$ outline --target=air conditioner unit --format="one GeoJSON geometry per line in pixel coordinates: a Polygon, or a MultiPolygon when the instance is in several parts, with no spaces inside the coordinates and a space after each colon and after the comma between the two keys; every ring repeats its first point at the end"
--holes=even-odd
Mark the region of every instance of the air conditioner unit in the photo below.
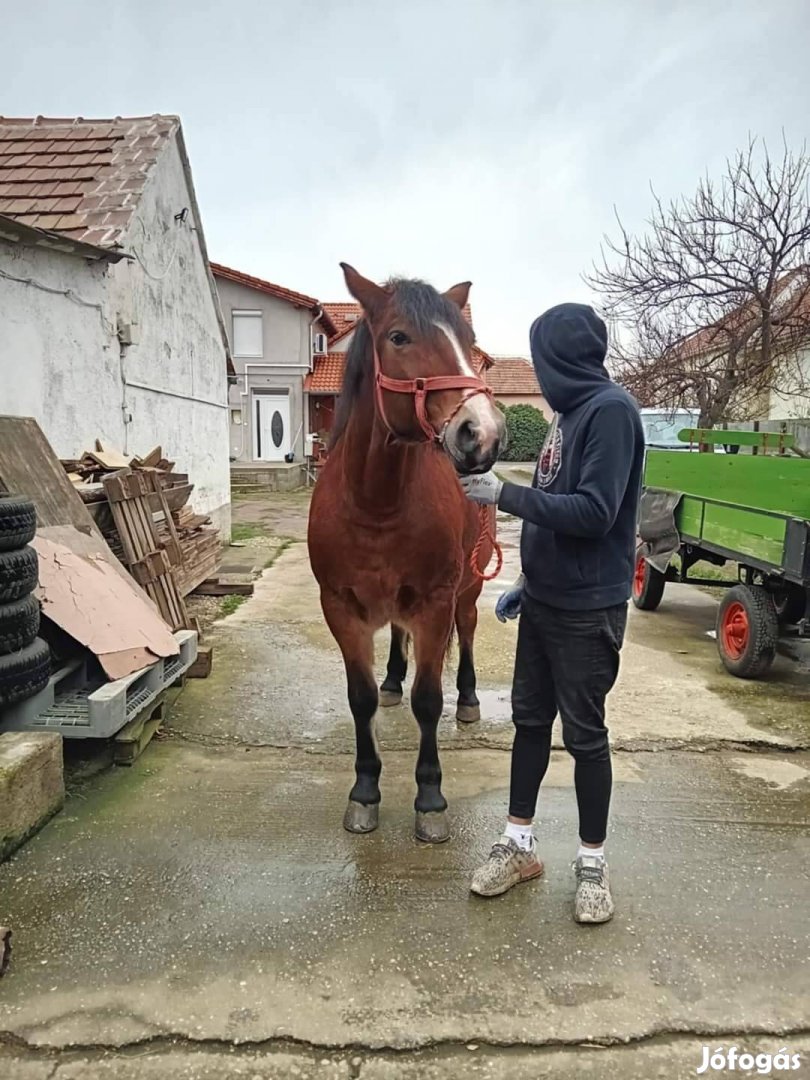
{"type": "Polygon", "coordinates": [[[317,355],[327,354],[328,349],[328,339],[326,334],[322,333],[315,333],[313,336],[313,353],[317,355]]]}

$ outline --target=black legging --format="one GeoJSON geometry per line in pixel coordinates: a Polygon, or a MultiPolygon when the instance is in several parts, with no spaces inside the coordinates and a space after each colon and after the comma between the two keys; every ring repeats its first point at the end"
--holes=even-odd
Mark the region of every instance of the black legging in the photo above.
{"type": "MultiPolygon", "coordinates": [[[[534,818],[540,785],[548,768],[551,745],[551,729],[516,724],[512,754],[509,814],[513,817],[529,819],[534,818]]],[[[611,761],[608,756],[605,760],[589,761],[576,760],[574,776],[579,815],[580,838],[586,843],[598,844],[605,840],[612,785],[611,761]]]]}

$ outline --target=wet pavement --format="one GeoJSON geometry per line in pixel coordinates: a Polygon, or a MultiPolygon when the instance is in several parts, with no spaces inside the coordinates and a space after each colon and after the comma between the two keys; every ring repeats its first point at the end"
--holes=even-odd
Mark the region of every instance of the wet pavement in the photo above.
{"type": "MultiPolygon", "coordinates": [[[[468,877],[502,824],[508,779],[509,687],[515,628],[498,624],[491,611],[498,584],[486,588],[477,647],[484,720],[465,729],[453,721],[452,671],[440,739],[454,838],[441,848],[424,847],[412,838],[416,726],[405,706],[380,713],[383,800],[379,832],[360,838],[339,826],[352,776],[352,735],[339,656],[322,622],[303,543],[294,542],[263,576],[252,599],[217,627],[214,675],[188,685],[172,709],[169,738],[152,745],[134,768],[105,773],[77,791],[50,826],[0,870],[0,914],[16,931],[14,962],[0,989],[0,1078],[284,1077],[451,1078],[464,1074],[521,1079],[545,1076],[676,1077],[695,1075],[706,1043],[774,1054],[785,1046],[810,1062],[808,898],[810,871],[810,693],[794,670],[780,667],[773,682],[742,688],[722,672],[710,638],[715,601],[697,590],[673,588],[656,615],[632,614],[621,679],[610,703],[616,779],[610,852],[618,916],[605,927],[576,927],[571,920],[576,821],[571,762],[558,750],[541,797],[538,830],[547,876],[490,902],[469,895],[468,877]]],[[[516,529],[506,522],[507,580],[517,564],[516,529]]],[[[301,508],[287,515],[284,536],[301,541],[301,508]]]]}

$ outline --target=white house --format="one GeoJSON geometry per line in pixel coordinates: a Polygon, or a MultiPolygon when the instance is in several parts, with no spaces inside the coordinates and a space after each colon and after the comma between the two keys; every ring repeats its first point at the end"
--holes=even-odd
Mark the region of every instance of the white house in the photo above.
{"type": "Polygon", "coordinates": [[[226,536],[230,526],[228,430],[228,377],[230,358],[179,119],[171,115],[109,120],[0,118],[0,413],[35,416],[59,457],[72,458],[93,447],[97,437],[129,454],[146,453],[158,443],[195,484],[194,508],[212,515],[226,536]]]}

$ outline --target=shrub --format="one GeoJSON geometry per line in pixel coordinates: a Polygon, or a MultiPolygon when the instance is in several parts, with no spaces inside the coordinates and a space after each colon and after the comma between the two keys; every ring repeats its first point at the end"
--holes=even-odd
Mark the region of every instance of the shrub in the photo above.
{"type": "Polygon", "coordinates": [[[508,449],[500,456],[503,461],[534,461],[538,456],[548,429],[548,422],[540,410],[529,404],[519,404],[503,407],[500,403],[496,403],[504,413],[508,434],[508,449]]]}

